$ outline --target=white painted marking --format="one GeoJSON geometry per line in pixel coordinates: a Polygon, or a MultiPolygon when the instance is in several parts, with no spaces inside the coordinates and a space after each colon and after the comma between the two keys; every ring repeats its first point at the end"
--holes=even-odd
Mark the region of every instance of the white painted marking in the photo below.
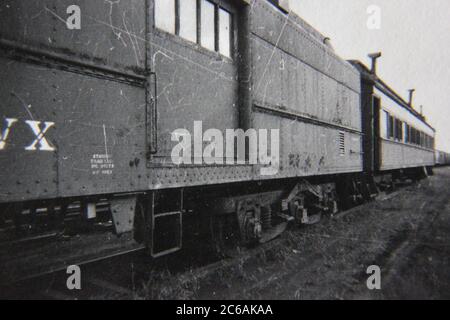
{"type": "Polygon", "coordinates": [[[36,138],[32,143],[31,145],[25,148],[25,150],[30,151],[34,151],[38,150],[43,151],[55,151],[55,148],[51,146],[47,140],[46,141],[45,135],[48,130],[56,124],[53,122],[44,122],[44,128],[42,131],[40,128],[41,122],[39,121],[26,121],[26,122],[32,130],[36,136],[36,138]],[[36,147],[39,143],[39,148],[37,149],[36,147]]]}
{"type": "Polygon", "coordinates": [[[13,124],[18,121],[18,119],[10,118],[6,118],[6,122],[7,124],[6,129],[3,130],[0,136],[0,150],[2,150],[4,149],[6,145],[6,141],[8,137],[10,130],[13,124]]]}

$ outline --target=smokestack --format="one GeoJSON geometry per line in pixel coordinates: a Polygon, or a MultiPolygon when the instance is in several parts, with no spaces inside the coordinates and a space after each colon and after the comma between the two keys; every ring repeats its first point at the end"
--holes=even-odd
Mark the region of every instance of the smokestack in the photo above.
{"type": "Polygon", "coordinates": [[[382,55],[381,51],[376,53],[373,53],[368,55],[368,56],[372,61],[371,72],[372,74],[376,74],[377,70],[377,59],[381,57],[382,55]]]}
{"type": "Polygon", "coordinates": [[[408,103],[411,108],[413,108],[412,104],[413,100],[413,96],[415,91],[415,89],[411,89],[407,91],[409,91],[409,103],[408,103]]]}

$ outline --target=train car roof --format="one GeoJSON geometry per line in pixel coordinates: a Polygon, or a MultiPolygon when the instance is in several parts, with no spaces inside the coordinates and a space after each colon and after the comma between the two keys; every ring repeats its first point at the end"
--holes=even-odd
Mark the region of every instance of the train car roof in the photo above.
{"type": "Polygon", "coordinates": [[[357,60],[349,60],[348,62],[354,66],[361,73],[362,79],[368,82],[372,82],[375,86],[378,89],[395,101],[399,105],[408,111],[414,116],[435,132],[437,131],[426,121],[425,117],[409,105],[399,94],[380,78],[376,74],[372,73],[370,69],[363,63],[357,60]]]}
{"type": "MultiPolygon", "coordinates": [[[[265,0],[267,1],[284,14],[288,14],[291,21],[299,26],[309,34],[313,38],[329,49],[334,52],[334,48],[331,44],[331,39],[321,33],[306,21],[293,11],[290,8],[288,1],[284,0],[265,0]]],[[[246,3],[250,3],[250,1],[245,1],[246,3]]]]}

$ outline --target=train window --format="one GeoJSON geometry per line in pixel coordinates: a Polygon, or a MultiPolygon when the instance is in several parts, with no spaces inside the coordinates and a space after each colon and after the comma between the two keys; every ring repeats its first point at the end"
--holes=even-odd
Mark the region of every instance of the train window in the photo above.
{"type": "Polygon", "coordinates": [[[389,135],[388,133],[388,138],[394,138],[394,119],[393,117],[389,115],[388,120],[388,129],[389,135]]]}
{"type": "Polygon", "coordinates": [[[397,119],[395,119],[395,138],[396,140],[400,140],[400,128],[401,130],[400,121],[397,119]]]}
{"type": "Polygon", "coordinates": [[[176,4],[175,0],[155,0],[155,26],[160,29],[167,32],[175,34],[176,30],[176,4]]]}
{"type": "Polygon", "coordinates": [[[233,17],[231,13],[217,4],[215,0],[155,0],[155,27],[163,31],[175,34],[191,42],[196,43],[211,51],[217,52],[231,59],[233,47],[233,17]]]}
{"type": "Polygon", "coordinates": [[[398,119],[394,119],[395,123],[395,138],[396,140],[400,140],[400,123],[398,119]]]}
{"type": "Polygon", "coordinates": [[[227,11],[220,8],[219,11],[219,52],[224,55],[228,57],[231,57],[231,14],[227,11]]]}
{"type": "Polygon", "coordinates": [[[405,121],[404,126],[404,141],[405,143],[409,143],[409,126],[405,121]]]}
{"type": "Polygon", "coordinates": [[[216,32],[215,31],[215,5],[210,2],[206,0],[201,0],[201,37],[200,42],[202,46],[214,52],[216,48],[215,46],[216,42],[215,37],[216,32]]]}
{"type": "Polygon", "coordinates": [[[385,139],[388,138],[388,131],[387,126],[388,120],[388,113],[384,110],[382,110],[380,118],[380,137],[385,139]]]}
{"type": "Polygon", "coordinates": [[[394,139],[400,141],[401,139],[401,121],[397,120],[399,119],[394,118],[395,127],[394,134],[394,139]]]}
{"type": "Polygon", "coordinates": [[[385,116],[386,136],[386,137],[384,138],[389,139],[390,135],[390,116],[388,112],[386,111],[384,111],[385,116]]]}
{"type": "Polygon", "coordinates": [[[179,20],[180,18],[179,27],[179,35],[183,38],[192,42],[197,42],[197,0],[183,0],[179,2],[179,20]]]}
{"type": "Polygon", "coordinates": [[[409,141],[410,143],[414,143],[414,131],[413,127],[410,126],[409,131],[409,136],[410,134],[409,141]]]}

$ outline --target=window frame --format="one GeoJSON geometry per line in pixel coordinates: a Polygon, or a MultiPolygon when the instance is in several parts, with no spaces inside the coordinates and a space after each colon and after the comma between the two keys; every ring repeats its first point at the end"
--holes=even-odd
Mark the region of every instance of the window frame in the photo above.
{"type": "Polygon", "coordinates": [[[233,13],[229,10],[223,7],[224,6],[217,5],[216,8],[216,14],[215,12],[216,18],[216,51],[220,54],[231,59],[233,56],[234,47],[233,43],[234,35],[233,29],[234,31],[233,22],[233,13]],[[221,50],[220,43],[221,45],[221,35],[220,12],[221,10],[225,12],[229,15],[229,33],[228,31],[229,53],[230,55],[228,56],[222,53],[221,50]]]}
{"type": "Polygon", "coordinates": [[[199,19],[200,19],[198,15],[200,14],[199,9],[199,1],[195,0],[195,10],[196,14],[195,29],[196,27],[195,34],[195,41],[192,41],[180,35],[181,29],[181,7],[180,5],[182,0],[175,0],[175,7],[176,13],[175,11],[176,17],[176,31],[175,35],[186,41],[190,43],[198,44],[199,42],[199,32],[198,27],[199,29],[199,22],[198,24],[199,19]]]}
{"type": "Polygon", "coordinates": [[[201,6],[202,0],[196,0],[197,12],[197,17],[196,30],[197,28],[196,42],[193,42],[181,36],[180,35],[180,1],[184,0],[175,0],[175,33],[169,32],[156,26],[156,13],[155,6],[153,6],[153,30],[157,32],[174,36],[186,43],[193,46],[198,50],[230,60],[235,60],[237,47],[237,37],[236,33],[238,27],[236,17],[238,15],[237,8],[231,4],[221,0],[205,0],[214,5],[214,30],[215,40],[214,51],[201,45],[201,6]],[[221,53],[219,46],[220,39],[219,20],[219,8],[230,14],[230,33],[229,37],[230,45],[230,56],[221,53]]]}
{"type": "Polygon", "coordinates": [[[178,4],[177,4],[179,0],[173,0],[174,4],[174,21],[175,25],[173,26],[174,30],[174,33],[173,33],[170,31],[157,26],[156,24],[157,18],[156,11],[156,0],[154,0],[153,3],[153,28],[160,31],[168,34],[177,34],[177,23],[178,19],[177,16],[177,12],[178,4]]]}
{"type": "Polygon", "coordinates": [[[402,140],[402,121],[395,117],[394,118],[395,127],[394,136],[394,140],[401,142],[402,140]]]}
{"type": "Polygon", "coordinates": [[[404,132],[405,130],[404,135],[404,141],[407,145],[409,143],[410,135],[410,129],[409,129],[410,127],[408,123],[406,122],[404,122],[405,125],[404,132]]]}
{"type": "Polygon", "coordinates": [[[197,0],[197,44],[210,52],[219,52],[217,51],[218,45],[218,30],[217,24],[218,20],[217,15],[217,5],[215,2],[208,0],[197,0]],[[211,4],[213,7],[213,13],[214,35],[214,41],[213,45],[214,49],[212,50],[202,44],[202,5],[203,2],[207,2],[211,4]]]}
{"type": "Polygon", "coordinates": [[[388,118],[388,139],[395,139],[395,118],[389,113],[388,112],[389,117],[388,118]]]}

